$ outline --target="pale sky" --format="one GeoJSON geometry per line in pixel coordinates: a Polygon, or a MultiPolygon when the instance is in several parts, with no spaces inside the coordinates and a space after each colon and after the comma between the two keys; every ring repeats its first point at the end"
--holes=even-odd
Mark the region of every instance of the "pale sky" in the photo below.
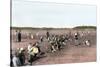
{"type": "Polygon", "coordinates": [[[76,26],[85,25],[96,26],[96,6],[85,5],[65,4],[48,3],[29,1],[17,0],[12,0],[12,26],[23,27],[60,27],[58,28],[64,27],[62,28],[67,27],[72,27],[76,26]]]}

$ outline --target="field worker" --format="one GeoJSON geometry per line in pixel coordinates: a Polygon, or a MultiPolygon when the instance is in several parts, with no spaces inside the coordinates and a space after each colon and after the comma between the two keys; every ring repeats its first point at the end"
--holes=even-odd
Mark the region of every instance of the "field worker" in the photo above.
{"type": "Polygon", "coordinates": [[[34,60],[35,59],[38,57],[36,56],[39,52],[38,48],[36,47],[34,46],[36,45],[33,45],[30,50],[29,55],[29,60],[28,60],[32,66],[32,63],[34,60]]]}
{"type": "Polygon", "coordinates": [[[85,36],[84,35],[83,31],[81,34],[81,37],[85,36]]]}
{"type": "Polygon", "coordinates": [[[63,44],[65,47],[66,43],[67,42],[62,42],[62,46],[63,44]]]}
{"type": "Polygon", "coordinates": [[[32,49],[32,43],[29,43],[28,48],[28,60],[31,64],[32,65],[33,56],[35,55],[31,54],[31,49],[32,51],[31,47],[32,49]]]}
{"type": "Polygon", "coordinates": [[[36,37],[38,40],[39,36],[39,32],[36,33],[36,37]]]}
{"type": "Polygon", "coordinates": [[[87,40],[85,41],[85,45],[90,46],[90,42],[91,41],[87,40]]]}
{"type": "Polygon", "coordinates": [[[43,37],[41,35],[40,40],[42,43],[43,41],[43,37]]]}
{"type": "Polygon", "coordinates": [[[47,42],[50,42],[51,38],[49,36],[47,40],[49,41],[47,42]]]}
{"type": "Polygon", "coordinates": [[[18,33],[17,29],[15,34],[16,38],[16,42],[18,42],[18,33]]]}
{"type": "Polygon", "coordinates": [[[21,31],[19,31],[18,34],[18,42],[21,42],[21,31]]]}
{"type": "Polygon", "coordinates": [[[57,51],[56,50],[54,46],[51,46],[53,50],[51,51],[53,52],[57,51]]]}
{"type": "Polygon", "coordinates": [[[28,54],[30,52],[32,47],[32,43],[29,43],[28,48],[27,47],[28,50],[28,54]]]}
{"type": "Polygon", "coordinates": [[[34,37],[32,33],[31,35],[31,39],[34,39],[34,37]]]}
{"type": "Polygon", "coordinates": [[[20,62],[21,62],[21,66],[23,66],[25,63],[25,58],[24,49],[22,48],[20,48],[18,55],[20,62]]]}
{"type": "Polygon", "coordinates": [[[54,41],[50,41],[51,47],[51,51],[54,52],[56,51],[55,46],[55,45],[54,41]]]}
{"type": "Polygon", "coordinates": [[[76,40],[78,40],[78,32],[74,34],[76,40]]]}
{"type": "Polygon", "coordinates": [[[32,33],[28,33],[28,39],[33,39],[34,37],[32,33]]]}
{"type": "Polygon", "coordinates": [[[46,33],[47,40],[50,35],[48,31],[46,33]]]}
{"type": "Polygon", "coordinates": [[[18,67],[21,66],[21,63],[19,59],[18,54],[19,53],[15,52],[12,60],[13,64],[14,67],[18,67]]]}

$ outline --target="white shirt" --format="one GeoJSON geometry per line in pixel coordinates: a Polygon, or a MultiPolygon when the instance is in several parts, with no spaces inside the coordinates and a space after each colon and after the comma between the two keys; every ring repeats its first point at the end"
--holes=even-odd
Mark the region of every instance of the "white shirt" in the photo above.
{"type": "Polygon", "coordinates": [[[21,65],[19,58],[18,59],[15,55],[12,60],[13,62],[14,67],[17,67],[21,65]]]}
{"type": "Polygon", "coordinates": [[[29,53],[32,47],[29,43],[28,47],[28,51],[29,53]]]}

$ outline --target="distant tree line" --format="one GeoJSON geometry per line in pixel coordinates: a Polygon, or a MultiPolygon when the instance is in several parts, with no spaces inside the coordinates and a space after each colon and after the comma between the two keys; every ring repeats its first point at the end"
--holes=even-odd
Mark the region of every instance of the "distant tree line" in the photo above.
{"type": "Polygon", "coordinates": [[[76,27],[72,28],[74,29],[96,29],[98,27],[94,26],[78,26],[76,27]]]}
{"type": "Polygon", "coordinates": [[[56,30],[60,29],[58,30],[62,29],[60,30],[65,29],[96,29],[98,27],[94,26],[77,26],[73,28],[51,28],[53,27],[49,28],[45,27],[40,28],[36,27],[9,27],[12,29],[19,29],[17,30],[21,29],[21,30],[25,29],[29,30],[27,29],[31,29],[38,30],[36,29],[41,30],[52,30],[56,29],[54,30],[58,29],[56,30]]]}

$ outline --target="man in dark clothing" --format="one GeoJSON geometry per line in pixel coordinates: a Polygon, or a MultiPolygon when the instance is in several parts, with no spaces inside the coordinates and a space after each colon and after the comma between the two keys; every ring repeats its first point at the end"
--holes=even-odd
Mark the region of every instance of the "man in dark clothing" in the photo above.
{"type": "Polygon", "coordinates": [[[18,35],[18,42],[21,42],[21,32],[19,32],[18,35]]]}
{"type": "Polygon", "coordinates": [[[48,39],[49,35],[49,32],[47,31],[46,36],[48,39]]]}

